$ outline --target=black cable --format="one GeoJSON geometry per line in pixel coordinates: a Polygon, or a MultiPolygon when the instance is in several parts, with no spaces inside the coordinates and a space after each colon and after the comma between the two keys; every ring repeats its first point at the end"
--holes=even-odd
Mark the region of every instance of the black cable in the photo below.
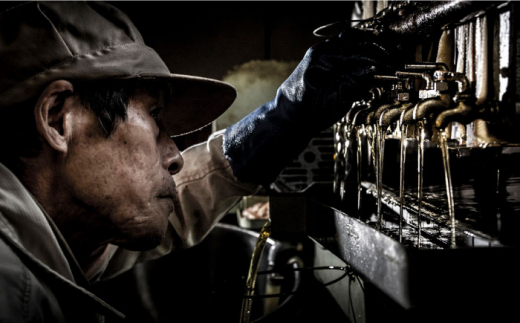
{"type": "Polygon", "coordinates": [[[364,289],[364,287],[358,275],[355,275],[356,279],[357,279],[361,289],[362,289],[363,293],[365,292],[364,289]]]}
{"type": "Polygon", "coordinates": [[[353,279],[351,279],[351,281],[349,283],[348,294],[349,292],[349,299],[350,305],[352,312],[353,315],[352,316],[354,319],[354,323],[357,323],[356,317],[354,309],[354,305],[353,303],[351,290],[352,288],[352,283],[353,279]]]}
{"type": "MultiPolygon", "coordinates": [[[[351,274],[350,267],[328,266],[323,266],[319,267],[303,267],[293,268],[285,271],[294,271],[317,270],[340,270],[345,272],[337,278],[330,281],[322,284],[323,288],[324,287],[331,285],[343,279],[347,275],[351,274]]],[[[286,293],[270,294],[260,295],[244,296],[244,298],[264,298],[279,297],[288,296],[304,292],[296,290],[291,292],[286,293]]],[[[262,275],[275,273],[278,271],[270,270],[268,271],[261,271],[256,274],[258,275],[262,275]]]]}

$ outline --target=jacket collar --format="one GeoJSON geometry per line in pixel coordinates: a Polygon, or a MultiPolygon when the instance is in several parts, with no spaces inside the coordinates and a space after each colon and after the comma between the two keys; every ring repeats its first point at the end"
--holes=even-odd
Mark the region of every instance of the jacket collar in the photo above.
{"type": "Polygon", "coordinates": [[[8,169],[4,165],[0,164],[0,230],[11,238],[16,243],[44,264],[69,280],[74,281],[74,277],[70,265],[48,220],[40,207],[32,196],[15,175],[8,169]]]}
{"type": "Polygon", "coordinates": [[[72,297],[78,297],[88,303],[93,303],[103,314],[123,318],[124,315],[84,288],[78,285],[77,279],[81,285],[88,286],[87,280],[69,248],[67,244],[50,218],[30,193],[10,170],[0,163],[0,237],[6,241],[26,264],[60,286],[70,291],[72,297]]]}

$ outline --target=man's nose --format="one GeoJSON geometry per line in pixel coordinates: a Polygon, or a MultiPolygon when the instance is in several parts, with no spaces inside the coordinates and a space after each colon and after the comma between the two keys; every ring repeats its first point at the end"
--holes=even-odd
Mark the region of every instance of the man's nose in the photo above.
{"type": "Polygon", "coordinates": [[[184,164],[183,158],[178,148],[172,138],[165,134],[164,133],[163,139],[166,145],[164,153],[162,156],[163,167],[168,170],[171,175],[177,174],[182,168],[184,164]]]}

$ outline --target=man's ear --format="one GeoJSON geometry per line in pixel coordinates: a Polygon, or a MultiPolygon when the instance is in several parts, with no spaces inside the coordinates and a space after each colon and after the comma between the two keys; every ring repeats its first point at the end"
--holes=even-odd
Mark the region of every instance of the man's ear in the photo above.
{"type": "Polygon", "coordinates": [[[73,85],[69,82],[65,80],[58,80],[51,83],[44,89],[35,106],[34,112],[37,130],[47,143],[54,149],[63,153],[67,153],[68,141],[72,134],[71,123],[69,119],[70,113],[70,104],[70,100],[67,100],[74,91],[73,85]]]}

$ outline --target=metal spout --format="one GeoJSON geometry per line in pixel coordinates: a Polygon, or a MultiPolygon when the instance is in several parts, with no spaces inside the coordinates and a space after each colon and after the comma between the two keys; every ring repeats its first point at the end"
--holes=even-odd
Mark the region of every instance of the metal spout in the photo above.
{"type": "Polygon", "coordinates": [[[441,113],[440,112],[449,108],[451,103],[451,98],[449,94],[442,94],[438,97],[430,98],[423,100],[418,103],[411,109],[406,110],[401,120],[402,124],[408,124],[428,118],[433,114],[441,113]]]}
{"type": "Polygon", "coordinates": [[[345,117],[345,121],[348,126],[353,124],[354,120],[358,120],[357,123],[359,123],[357,116],[359,112],[367,110],[371,110],[375,102],[380,98],[382,94],[382,90],[378,88],[374,88],[369,91],[370,97],[369,102],[361,101],[354,102],[354,103],[349,111],[345,117]]]}
{"type": "Polygon", "coordinates": [[[390,108],[394,107],[400,104],[400,102],[396,100],[395,100],[390,103],[380,105],[377,109],[373,110],[366,116],[365,123],[366,125],[370,125],[378,123],[381,113],[386,110],[390,108]]]}
{"type": "Polygon", "coordinates": [[[451,100],[451,96],[448,94],[441,94],[440,97],[427,99],[420,102],[416,105],[413,111],[413,118],[415,121],[424,119],[428,117],[433,113],[437,113],[450,107],[451,100]]]}
{"type": "Polygon", "coordinates": [[[380,107],[375,110],[373,116],[373,120],[374,122],[378,122],[380,117],[383,112],[391,108],[395,108],[396,106],[400,105],[400,102],[396,100],[395,100],[390,103],[381,105],[380,107]]]}
{"type": "Polygon", "coordinates": [[[365,102],[355,102],[345,117],[345,121],[346,125],[352,125],[354,118],[358,112],[369,107],[368,106],[365,102]]]}
{"type": "Polygon", "coordinates": [[[351,124],[354,128],[362,125],[367,124],[367,118],[373,111],[370,107],[368,104],[366,109],[359,110],[354,116],[351,124]]]}
{"type": "Polygon", "coordinates": [[[400,118],[400,125],[412,123],[410,122],[413,121],[413,111],[415,107],[415,104],[410,104],[409,106],[405,107],[401,113],[400,118]]]}
{"type": "Polygon", "coordinates": [[[479,117],[479,112],[475,104],[476,99],[474,95],[470,93],[470,87],[468,79],[463,74],[456,74],[455,80],[458,84],[458,93],[455,95],[454,100],[458,105],[454,108],[441,112],[437,117],[435,122],[436,128],[443,129],[451,122],[458,122],[464,124],[470,123],[479,117]]]}
{"type": "Polygon", "coordinates": [[[454,109],[450,109],[446,111],[441,112],[437,117],[435,123],[436,127],[440,129],[444,129],[449,123],[454,122],[458,122],[463,124],[467,124],[475,120],[479,115],[478,111],[475,107],[474,102],[474,97],[472,100],[470,96],[470,98],[456,99],[457,105],[454,109]]]}
{"type": "Polygon", "coordinates": [[[408,102],[403,103],[399,102],[398,104],[391,105],[391,106],[384,110],[382,110],[378,117],[376,112],[376,117],[378,122],[380,126],[389,126],[398,119],[400,118],[401,114],[409,108],[414,106],[414,103],[408,102]]]}
{"type": "Polygon", "coordinates": [[[348,113],[346,117],[347,126],[348,125],[355,127],[364,124],[371,124],[366,122],[368,117],[370,121],[373,114],[374,107],[380,103],[381,95],[382,97],[383,90],[379,88],[374,88],[369,91],[371,98],[365,103],[361,103],[362,107],[359,109],[351,109],[348,113]]]}
{"type": "Polygon", "coordinates": [[[375,123],[374,118],[375,111],[373,110],[371,110],[366,116],[364,122],[361,122],[366,125],[370,125],[374,123],[375,123]]]}

